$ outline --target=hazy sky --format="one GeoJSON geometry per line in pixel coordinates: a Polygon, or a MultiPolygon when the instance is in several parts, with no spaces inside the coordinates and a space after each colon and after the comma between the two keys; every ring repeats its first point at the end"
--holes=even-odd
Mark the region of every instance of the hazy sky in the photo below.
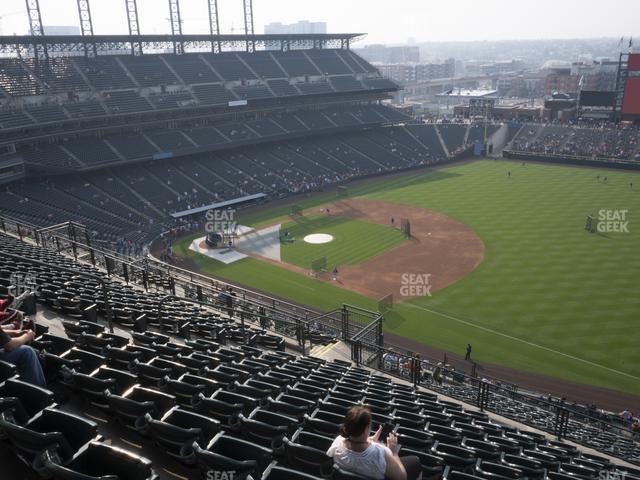
{"type": "MultiPolygon", "coordinates": [[[[287,23],[299,20],[326,21],[330,32],[361,32],[369,34],[364,43],[405,43],[409,37],[421,41],[483,40],[515,39],[596,37],[615,37],[639,34],[640,0],[383,0],[254,0],[254,14],[257,33],[262,33],[264,24],[276,21],[287,23]]],[[[95,34],[127,34],[125,0],[91,0],[95,34]]],[[[138,0],[141,28],[142,33],[169,33],[168,0],[138,0]]],[[[76,0],[40,0],[43,23],[59,25],[78,24],[76,0]]],[[[28,31],[24,0],[0,0],[0,13],[3,34],[22,34],[28,31]]],[[[181,0],[184,33],[208,33],[207,0],[181,0]]],[[[243,32],[242,0],[218,0],[222,33],[230,33],[233,27],[237,33],[243,32]]]]}

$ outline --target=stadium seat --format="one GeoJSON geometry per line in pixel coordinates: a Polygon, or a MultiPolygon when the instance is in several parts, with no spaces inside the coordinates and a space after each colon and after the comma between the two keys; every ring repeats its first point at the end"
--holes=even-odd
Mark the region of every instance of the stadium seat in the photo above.
{"type": "Polygon", "coordinates": [[[51,408],[46,408],[23,426],[17,425],[0,418],[0,428],[7,437],[11,444],[22,457],[38,472],[42,472],[45,467],[41,464],[43,452],[48,452],[52,457],[59,459],[57,463],[66,463],[72,458],[74,454],[91,441],[99,438],[97,433],[98,429],[97,424],[93,422],[72,414],[51,408]]]}
{"type": "Polygon", "coordinates": [[[45,352],[44,358],[45,374],[48,379],[62,375],[66,378],[70,371],[90,373],[98,368],[105,362],[105,358],[101,355],[74,347],[60,355],[49,354],[45,352]]]}
{"type": "Polygon", "coordinates": [[[438,456],[427,453],[421,450],[416,450],[402,446],[399,455],[400,457],[407,456],[417,456],[422,466],[423,479],[433,478],[440,478],[445,468],[445,460],[438,456]]]}
{"type": "Polygon", "coordinates": [[[117,395],[122,395],[128,390],[135,385],[137,380],[136,376],[128,372],[114,369],[106,366],[102,366],[87,375],[79,372],[73,372],[71,385],[85,394],[90,402],[97,407],[105,410],[109,408],[109,404],[106,400],[105,392],[109,392],[117,395]]]}
{"type": "Polygon", "coordinates": [[[506,454],[502,458],[502,463],[507,466],[522,471],[527,478],[534,479],[544,479],[546,472],[542,463],[534,459],[523,456],[513,455],[506,454]]]}
{"type": "Polygon", "coordinates": [[[204,450],[195,442],[193,446],[197,463],[204,479],[209,471],[234,471],[238,475],[250,474],[258,478],[268,466],[272,459],[272,454],[271,450],[248,441],[231,437],[222,433],[218,433],[204,450]]]}
{"type": "Polygon", "coordinates": [[[490,441],[473,439],[471,438],[466,438],[462,440],[461,446],[474,452],[477,457],[487,461],[496,461],[501,457],[502,453],[499,445],[490,441]]]}
{"type": "Polygon", "coordinates": [[[476,475],[489,480],[502,480],[523,478],[524,474],[523,470],[496,463],[481,461],[476,467],[475,471],[476,475]]]}
{"type": "Polygon", "coordinates": [[[285,452],[285,461],[287,465],[291,467],[319,477],[327,477],[332,473],[333,460],[325,454],[332,442],[331,438],[304,431],[300,428],[290,439],[285,437],[283,440],[285,452]]]}
{"type": "Polygon", "coordinates": [[[14,365],[4,361],[0,361],[0,383],[16,375],[16,368],[14,365]]]}
{"type": "Polygon", "coordinates": [[[284,436],[293,434],[300,422],[295,418],[257,408],[247,417],[240,415],[239,417],[240,431],[245,438],[250,441],[263,446],[268,447],[275,452],[281,453],[283,448],[282,443],[284,436]]]}
{"type": "MultiPolygon", "coordinates": [[[[230,429],[237,429],[239,424],[239,415],[243,412],[245,408],[244,404],[240,402],[234,403],[231,401],[227,401],[212,397],[205,397],[201,392],[195,401],[194,407],[197,412],[203,415],[211,417],[218,420],[226,427],[230,429]]],[[[235,401],[236,399],[228,399],[235,401]]]]}
{"type": "Polygon", "coordinates": [[[153,418],[160,418],[163,412],[174,406],[175,402],[175,397],[162,392],[146,388],[136,384],[121,395],[113,394],[106,390],[105,397],[110,409],[116,416],[121,423],[128,428],[139,431],[145,425],[145,415],[149,414],[153,418]]]}
{"type": "Polygon", "coordinates": [[[141,427],[141,431],[151,436],[157,446],[169,455],[184,463],[195,464],[195,455],[193,451],[194,442],[202,446],[206,446],[220,430],[220,422],[195,413],[183,410],[178,407],[174,407],[169,410],[158,420],[152,418],[150,414],[145,415],[146,425],[141,427]]]}
{"type": "Polygon", "coordinates": [[[224,387],[223,384],[207,378],[186,373],[175,380],[165,376],[163,390],[168,393],[176,397],[176,401],[183,406],[189,408],[197,403],[200,394],[209,397],[217,390],[224,387]]]}
{"type": "Polygon", "coordinates": [[[432,445],[434,441],[433,435],[429,432],[419,429],[415,429],[399,426],[395,432],[398,439],[398,443],[401,445],[414,450],[427,451],[432,445]]]}
{"type": "Polygon", "coordinates": [[[275,412],[282,413],[286,415],[294,416],[300,420],[316,406],[316,403],[312,401],[283,393],[279,395],[274,399],[269,398],[268,403],[269,409],[275,412]]]}
{"type": "Polygon", "coordinates": [[[63,466],[58,463],[59,459],[49,453],[45,454],[44,466],[47,473],[55,480],[157,480],[158,476],[154,472],[150,461],[125,450],[97,442],[90,442],[86,449],[81,450],[68,462],[63,466]]]}
{"type": "Polygon", "coordinates": [[[339,432],[342,416],[340,415],[331,414],[328,412],[316,411],[312,416],[305,414],[304,417],[304,430],[324,435],[335,437],[339,432]]]}
{"type": "Polygon", "coordinates": [[[471,472],[477,460],[475,453],[471,450],[453,445],[436,442],[431,449],[431,453],[436,456],[440,457],[444,460],[446,464],[454,468],[467,472],[471,472]]]}
{"type": "Polygon", "coordinates": [[[11,378],[0,384],[0,398],[4,399],[0,407],[4,409],[8,407],[11,411],[3,412],[3,416],[6,415],[16,416],[15,419],[18,424],[26,423],[27,420],[46,408],[55,406],[54,399],[54,393],[48,390],[20,380],[19,378],[11,378]]]}
{"type": "Polygon", "coordinates": [[[270,467],[265,470],[261,479],[262,480],[313,480],[318,478],[298,471],[275,465],[271,465],[270,467]]]}
{"type": "Polygon", "coordinates": [[[333,475],[333,480],[370,480],[369,478],[355,473],[350,472],[346,470],[342,469],[335,464],[333,467],[334,470],[333,475]]]}

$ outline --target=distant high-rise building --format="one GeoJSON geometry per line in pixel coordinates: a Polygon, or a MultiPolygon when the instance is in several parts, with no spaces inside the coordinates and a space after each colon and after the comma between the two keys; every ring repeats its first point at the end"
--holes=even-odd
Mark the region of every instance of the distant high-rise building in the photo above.
{"type": "Polygon", "coordinates": [[[508,73],[516,73],[521,72],[525,67],[525,63],[521,60],[501,60],[503,61],[498,61],[482,64],[479,67],[481,73],[487,75],[496,75],[508,73]]]}
{"type": "Polygon", "coordinates": [[[81,34],[79,26],[50,25],[46,25],[43,27],[45,35],[59,36],[74,35],[79,35],[81,34]]]}
{"type": "Polygon", "coordinates": [[[284,24],[279,22],[275,22],[265,25],[264,29],[264,33],[268,35],[271,34],[327,34],[327,26],[326,22],[312,22],[305,20],[292,24],[284,24]]]}

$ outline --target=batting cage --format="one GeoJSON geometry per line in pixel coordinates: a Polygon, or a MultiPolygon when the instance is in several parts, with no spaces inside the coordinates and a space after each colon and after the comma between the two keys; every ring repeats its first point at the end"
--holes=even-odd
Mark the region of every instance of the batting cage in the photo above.
{"type": "Polygon", "coordinates": [[[317,275],[328,272],[327,271],[327,260],[326,256],[313,260],[311,263],[311,270],[312,274],[317,275]]]}

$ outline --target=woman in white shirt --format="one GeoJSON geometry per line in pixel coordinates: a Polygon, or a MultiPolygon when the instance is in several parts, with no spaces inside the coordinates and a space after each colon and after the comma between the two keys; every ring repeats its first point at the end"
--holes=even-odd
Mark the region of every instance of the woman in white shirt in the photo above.
{"type": "Polygon", "coordinates": [[[347,413],[339,435],[328,450],[327,455],[333,458],[335,464],[342,469],[375,480],[420,480],[422,476],[420,460],[414,456],[399,458],[398,453],[400,447],[394,434],[389,433],[386,440],[386,447],[379,439],[382,430],[381,426],[375,434],[371,436],[371,414],[369,408],[365,406],[354,406],[347,413]]]}

